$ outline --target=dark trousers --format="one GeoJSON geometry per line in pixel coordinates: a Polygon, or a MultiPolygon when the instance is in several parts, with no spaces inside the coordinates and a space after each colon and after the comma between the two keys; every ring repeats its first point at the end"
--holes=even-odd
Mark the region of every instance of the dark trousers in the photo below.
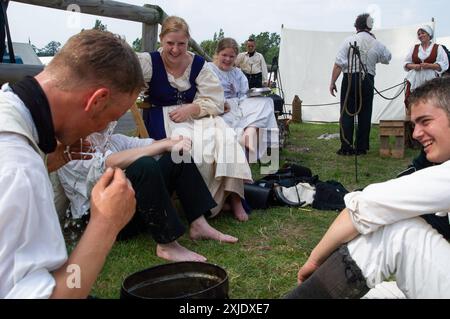
{"type": "MultiPolygon", "coordinates": [[[[342,151],[349,151],[353,150],[354,116],[349,115],[348,113],[354,114],[359,108],[360,99],[359,88],[359,83],[360,73],[355,73],[351,74],[345,73],[341,85],[341,116],[340,123],[342,130],[340,131],[341,147],[342,151]],[[346,93],[349,85],[348,80],[350,75],[351,79],[350,90],[348,97],[347,108],[348,112],[344,111],[343,110],[346,93]]],[[[374,77],[368,73],[362,82],[362,106],[360,111],[357,116],[358,118],[358,126],[356,136],[356,151],[368,151],[370,134],[374,91],[374,77]]]]}
{"type": "Polygon", "coordinates": [[[199,217],[205,214],[210,214],[210,209],[216,205],[194,162],[177,164],[172,161],[170,154],[165,154],[158,161],[151,157],[142,157],[126,168],[126,175],[134,187],[137,204],[135,215],[119,234],[118,239],[127,239],[141,232],[149,231],[156,242],[162,244],[169,243],[175,240],[185,232],[185,227],[181,222],[179,216],[172,203],[171,196],[175,191],[185,213],[187,219],[190,224],[199,217]]]}
{"type": "Polygon", "coordinates": [[[246,76],[248,80],[249,88],[261,88],[262,86],[262,74],[261,72],[256,74],[248,74],[244,72],[243,72],[245,76],[246,76]]]}
{"type": "Polygon", "coordinates": [[[308,279],[284,296],[284,299],[340,299],[345,298],[358,299],[365,295],[369,290],[366,284],[366,281],[360,269],[350,255],[347,246],[343,245],[330,255],[324,262],[308,279]]]}

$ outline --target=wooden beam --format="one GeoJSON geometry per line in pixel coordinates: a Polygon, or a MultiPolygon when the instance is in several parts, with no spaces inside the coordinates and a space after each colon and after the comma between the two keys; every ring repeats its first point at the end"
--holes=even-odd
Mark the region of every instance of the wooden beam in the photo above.
{"type": "Polygon", "coordinates": [[[12,1],[33,5],[41,6],[55,9],[66,10],[71,5],[78,5],[82,13],[106,17],[128,20],[150,24],[159,24],[162,20],[162,16],[161,14],[162,10],[158,10],[154,7],[143,7],[124,3],[116,1],[102,0],[14,0],[12,1]]]}
{"type": "Polygon", "coordinates": [[[1,85],[7,82],[14,83],[20,80],[24,77],[28,75],[33,76],[38,74],[44,69],[44,65],[36,65],[16,64],[0,63],[0,85],[1,85]]]}
{"type": "MultiPolygon", "coordinates": [[[[133,21],[147,24],[147,26],[143,26],[142,39],[142,50],[149,52],[156,50],[157,36],[157,24],[162,24],[163,20],[169,16],[158,6],[152,5],[137,6],[116,1],[102,0],[11,0],[16,2],[33,5],[46,7],[55,9],[66,10],[71,5],[79,5],[81,13],[133,21]]],[[[211,57],[209,57],[195,40],[191,39],[189,43],[193,51],[202,56],[208,61],[212,61],[211,57]]]]}
{"type": "MultiPolygon", "coordinates": [[[[158,24],[151,24],[143,23],[142,28],[142,45],[141,52],[151,52],[156,51],[157,47],[158,37],[158,24]]],[[[161,24],[165,16],[167,16],[163,10],[159,6],[147,4],[145,4],[144,7],[153,9],[158,11],[160,15],[160,22],[161,24]]]]}

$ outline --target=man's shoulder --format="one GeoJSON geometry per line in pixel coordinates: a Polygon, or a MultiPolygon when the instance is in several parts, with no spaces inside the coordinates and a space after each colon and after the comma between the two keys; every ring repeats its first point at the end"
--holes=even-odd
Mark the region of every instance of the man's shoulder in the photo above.
{"type": "Polygon", "coordinates": [[[33,170],[43,166],[43,161],[40,155],[30,144],[28,138],[20,134],[5,132],[0,132],[0,148],[3,150],[0,153],[0,164],[2,168],[17,169],[29,169],[33,170]]]}

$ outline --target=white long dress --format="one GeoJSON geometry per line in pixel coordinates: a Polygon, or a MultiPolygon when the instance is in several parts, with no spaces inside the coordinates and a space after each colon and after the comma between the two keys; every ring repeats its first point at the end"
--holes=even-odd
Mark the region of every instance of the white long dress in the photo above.
{"type": "MultiPolygon", "coordinates": [[[[408,72],[406,78],[411,84],[411,92],[426,82],[439,76],[448,69],[449,65],[448,57],[443,48],[439,45],[436,59],[435,63],[439,64],[442,70],[440,71],[429,69],[413,70],[415,69],[407,70],[406,65],[410,63],[414,63],[412,59],[414,49],[414,45],[410,50],[407,55],[404,62],[404,70],[408,72]]],[[[430,55],[432,51],[434,43],[432,41],[426,50],[419,44],[418,58],[422,61],[426,60],[430,55]]]]}
{"type": "MultiPolygon", "coordinates": [[[[220,212],[229,193],[237,193],[240,197],[244,198],[243,180],[252,180],[251,172],[242,147],[237,141],[237,136],[234,132],[219,115],[223,112],[224,94],[216,75],[205,64],[196,79],[197,92],[193,101],[202,108],[198,117],[181,123],[176,123],[171,120],[168,114],[181,105],[164,106],[163,111],[165,130],[167,137],[179,135],[190,137],[193,142],[191,155],[199,170],[210,192],[217,204],[215,208],[211,210],[213,217],[220,212]]],[[[187,91],[191,86],[189,79],[192,62],[181,77],[175,79],[169,72],[167,75],[170,85],[180,91],[187,91]]],[[[152,61],[149,53],[139,53],[138,57],[140,61],[146,83],[150,82],[153,72],[152,61]]]]}
{"type": "Polygon", "coordinates": [[[213,63],[208,63],[208,66],[218,77],[224,90],[224,94],[226,101],[230,107],[230,111],[221,116],[229,126],[234,128],[239,137],[242,135],[244,130],[249,127],[255,127],[259,129],[259,157],[263,156],[268,147],[278,148],[279,144],[279,139],[277,122],[275,117],[273,100],[268,97],[254,97],[248,98],[246,94],[249,88],[247,79],[241,70],[235,67],[228,71],[221,70],[213,63]]]}

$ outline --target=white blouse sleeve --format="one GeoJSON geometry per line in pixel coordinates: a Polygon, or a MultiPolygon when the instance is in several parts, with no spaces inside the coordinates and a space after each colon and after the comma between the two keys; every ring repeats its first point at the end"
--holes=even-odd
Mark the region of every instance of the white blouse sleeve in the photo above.
{"type": "Polygon", "coordinates": [[[449,64],[448,57],[445,51],[441,45],[439,45],[438,50],[437,58],[435,63],[439,64],[441,68],[441,71],[435,71],[440,75],[444,72],[449,68],[449,64]]]}
{"type": "Polygon", "coordinates": [[[201,107],[200,114],[196,117],[200,118],[209,115],[218,115],[224,113],[224,102],[225,102],[223,89],[217,76],[207,65],[206,62],[196,79],[197,92],[193,102],[201,107]]]}
{"type": "Polygon", "coordinates": [[[138,52],[136,53],[142,69],[143,75],[146,85],[147,87],[148,81],[149,83],[152,77],[152,63],[150,54],[147,52],[138,52]]]}
{"type": "Polygon", "coordinates": [[[363,191],[353,192],[346,195],[344,199],[351,216],[354,225],[361,234],[367,234],[373,232],[382,226],[392,224],[398,221],[415,217],[425,214],[442,213],[450,212],[450,160],[443,164],[423,169],[412,174],[382,183],[374,184],[368,186],[363,191]]]}

